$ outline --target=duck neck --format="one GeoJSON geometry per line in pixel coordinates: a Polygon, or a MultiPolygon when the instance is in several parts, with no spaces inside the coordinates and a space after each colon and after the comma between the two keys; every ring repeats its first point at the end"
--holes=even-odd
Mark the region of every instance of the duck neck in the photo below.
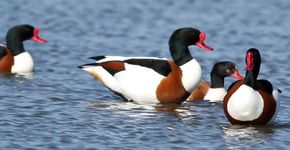
{"type": "Polygon", "coordinates": [[[258,66],[255,66],[253,70],[250,70],[246,72],[246,76],[244,80],[246,85],[247,85],[253,88],[254,89],[256,89],[256,85],[257,79],[259,73],[260,65],[256,65],[258,66]]]}
{"type": "Polygon", "coordinates": [[[169,47],[170,47],[170,52],[173,59],[174,63],[180,66],[184,64],[193,59],[193,58],[190,53],[188,47],[184,44],[180,42],[173,42],[175,43],[171,43],[169,47]]]}
{"type": "Polygon", "coordinates": [[[16,56],[21,53],[25,51],[23,43],[23,40],[22,40],[17,36],[12,35],[14,34],[10,35],[12,34],[8,34],[6,38],[7,47],[11,52],[13,56],[16,56]]]}
{"type": "Polygon", "coordinates": [[[209,87],[214,88],[224,88],[224,78],[216,75],[212,73],[211,74],[211,86],[209,87]]]}

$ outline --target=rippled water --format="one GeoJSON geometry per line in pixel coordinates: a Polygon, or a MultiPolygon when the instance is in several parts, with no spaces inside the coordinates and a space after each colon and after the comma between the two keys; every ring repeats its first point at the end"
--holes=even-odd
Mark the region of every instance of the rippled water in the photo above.
{"type": "MultiPolygon", "coordinates": [[[[202,1],[192,0],[163,0],[157,1],[135,0],[68,0],[32,0],[26,1],[10,0],[1,2],[0,17],[0,43],[4,42],[6,31],[12,26],[17,24],[28,23],[41,28],[41,35],[49,41],[46,45],[41,45],[31,42],[26,42],[25,46],[34,56],[36,67],[34,74],[27,76],[0,76],[0,149],[133,149],[287,149],[289,142],[290,123],[289,118],[290,101],[289,86],[290,32],[289,28],[290,16],[290,0],[238,0],[234,1],[220,0],[206,0],[202,1]],[[194,47],[191,48],[192,55],[197,58],[203,67],[205,80],[209,78],[208,73],[215,62],[225,60],[230,60],[237,63],[241,73],[244,73],[244,56],[247,49],[253,47],[260,49],[262,56],[262,64],[260,77],[270,80],[284,92],[281,98],[281,108],[274,125],[254,127],[234,126],[230,125],[224,115],[221,104],[211,104],[206,101],[194,103],[186,102],[179,106],[170,105],[164,106],[160,105],[154,106],[144,105],[128,102],[124,102],[96,81],[88,74],[80,70],[76,66],[89,62],[88,57],[98,55],[155,56],[170,57],[167,43],[170,35],[177,27],[194,26],[207,33],[207,44],[215,48],[215,52],[206,52],[194,47]]],[[[235,80],[230,79],[226,81],[226,87],[235,80]]]]}

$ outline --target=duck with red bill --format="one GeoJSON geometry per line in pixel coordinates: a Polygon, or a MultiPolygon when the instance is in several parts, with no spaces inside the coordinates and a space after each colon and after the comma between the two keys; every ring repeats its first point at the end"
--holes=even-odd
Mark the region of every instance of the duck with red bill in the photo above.
{"type": "Polygon", "coordinates": [[[30,25],[25,24],[23,25],[18,25],[13,27],[8,30],[6,37],[6,45],[4,45],[0,46],[0,74],[7,74],[20,73],[20,74],[32,72],[34,69],[34,64],[33,59],[29,52],[25,50],[23,42],[29,39],[39,43],[45,43],[46,41],[45,39],[40,37],[39,34],[40,33],[39,29],[34,27],[30,25]]]}

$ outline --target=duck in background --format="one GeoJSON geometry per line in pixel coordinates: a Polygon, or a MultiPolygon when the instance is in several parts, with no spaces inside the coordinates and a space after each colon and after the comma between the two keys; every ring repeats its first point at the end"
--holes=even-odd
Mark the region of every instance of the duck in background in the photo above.
{"type": "Polygon", "coordinates": [[[6,37],[6,46],[4,45],[0,45],[0,74],[22,73],[28,73],[33,71],[34,67],[34,63],[31,55],[24,48],[23,42],[26,40],[30,39],[36,42],[40,43],[44,43],[47,41],[44,39],[39,37],[39,29],[34,27],[30,25],[25,24],[23,25],[18,25],[13,27],[8,30],[6,37]]]}
{"type": "Polygon", "coordinates": [[[227,118],[231,124],[246,125],[264,125],[272,122],[275,118],[278,112],[279,108],[279,94],[282,92],[278,89],[274,90],[272,84],[267,80],[261,79],[257,79],[259,73],[261,62],[261,57],[258,49],[252,48],[247,51],[245,60],[246,62],[246,75],[244,79],[233,83],[229,88],[227,93],[224,98],[224,111],[227,118]]]}
{"type": "Polygon", "coordinates": [[[188,48],[190,45],[194,45],[211,52],[213,49],[204,43],[206,36],[205,32],[201,32],[197,29],[188,27],[186,28],[181,28],[174,31],[169,40],[169,49],[173,60],[169,60],[165,58],[149,57],[133,57],[111,56],[100,56],[90,57],[97,62],[90,64],[86,64],[79,67],[80,68],[94,76],[98,80],[108,88],[122,97],[127,100],[145,103],[182,103],[199,84],[201,76],[201,66],[197,61],[190,53],[188,48]]]}
{"type": "Polygon", "coordinates": [[[203,100],[208,100],[211,102],[222,102],[224,97],[226,93],[226,91],[224,87],[224,79],[227,77],[231,77],[235,78],[239,80],[243,79],[243,76],[240,75],[235,64],[232,62],[226,61],[215,63],[211,71],[210,76],[211,81],[210,86],[205,80],[201,80],[200,84],[199,85],[191,94],[188,98],[188,101],[203,100]]]}

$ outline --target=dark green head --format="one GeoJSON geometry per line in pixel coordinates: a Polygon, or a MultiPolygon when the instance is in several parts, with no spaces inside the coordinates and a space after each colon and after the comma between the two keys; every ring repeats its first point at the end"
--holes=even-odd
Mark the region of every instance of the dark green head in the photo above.
{"type": "Polygon", "coordinates": [[[15,56],[19,54],[24,51],[25,51],[24,49],[23,42],[30,39],[36,42],[40,43],[44,43],[47,41],[44,39],[39,37],[39,29],[32,26],[30,25],[24,24],[22,25],[18,25],[13,27],[8,30],[6,37],[6,41],[8,49],[10,49],[13,56],[15,56]]]}

